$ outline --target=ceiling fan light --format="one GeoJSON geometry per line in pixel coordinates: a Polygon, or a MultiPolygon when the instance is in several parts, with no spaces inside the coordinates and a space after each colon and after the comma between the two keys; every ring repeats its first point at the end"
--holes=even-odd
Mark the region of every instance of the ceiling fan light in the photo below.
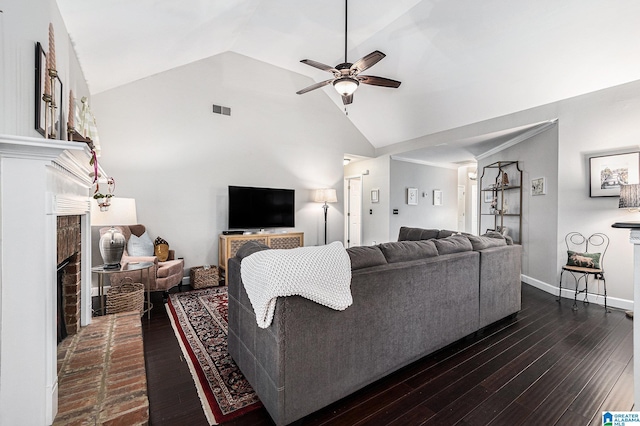
{"type": "Polygon", "coordinates": [[[338,93],[342,96],[349,96],[353,94],[358,87],[359,83],[358,80],[351,78],[347,77],[343,77],[338,79],[333,82],[334,87],[338,93]]]}

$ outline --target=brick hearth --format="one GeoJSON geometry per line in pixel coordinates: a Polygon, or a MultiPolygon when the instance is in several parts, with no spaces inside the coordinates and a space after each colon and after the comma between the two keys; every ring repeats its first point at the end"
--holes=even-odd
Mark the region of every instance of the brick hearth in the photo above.
{"type": "Polygon", "coordinates": [[[58,411],[54,425],[79,425],[83,424],[102,425],[143,425],[148,423],[149,412],[142,332],[141,323],[139,314],[132,312],[98,317],[94,318],[91,324],[83,328],[76,334],[65,339],[58,347],[58,372],[59,388],[58,411]]]}

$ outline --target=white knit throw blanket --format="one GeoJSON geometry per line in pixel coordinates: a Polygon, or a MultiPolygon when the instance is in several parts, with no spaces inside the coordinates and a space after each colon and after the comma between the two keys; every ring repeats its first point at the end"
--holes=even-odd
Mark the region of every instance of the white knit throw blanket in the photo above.
{"type": "Polygon", "coordinates": [[[267,328],[271,323],[274,315],[277,297],[298,295],[336,310],[344,310],[352,304],[352,298],[350,290],[351,274],[350,258],[340,242],[334,242],[328,245],[313,247],[303,247],[292,249],[274,249],[259,251],[243,259],[241,263],[241,278],[256,315],[257,325],[262,328],[267,328]]]}

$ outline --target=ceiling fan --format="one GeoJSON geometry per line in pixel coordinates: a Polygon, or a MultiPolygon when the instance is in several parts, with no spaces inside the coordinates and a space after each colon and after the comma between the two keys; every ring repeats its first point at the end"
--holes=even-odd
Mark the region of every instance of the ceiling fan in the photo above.
{"type": "Polygon", "coordinates": [[[353,94],[358,87],[360,83],[377,86],[396,88],[400,86],[401,82],[383,77],[360,75],[360,73],[366,70],[374,65],[387,55],[377,50],[352,63],[347,62],[347,0],[345,0],[345,59],[344,63],[339,64],[334,67],[315,61],[308,59],[301,60],[301,62],[316,68],[333,73],[333,78],[314,84],[295,93],[299,94],[303,94],[321,87],[332,84],[338,93],[341,95],[344,105],[352,104],[353,98],[353,94]]]}

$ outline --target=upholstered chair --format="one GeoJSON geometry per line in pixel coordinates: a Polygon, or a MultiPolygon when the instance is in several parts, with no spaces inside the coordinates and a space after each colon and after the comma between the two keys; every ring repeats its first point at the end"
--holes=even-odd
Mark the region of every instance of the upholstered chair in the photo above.
{"type": "MultiPolygon", "coordinates": [[[[122,257],[121,264],[123,265],[136,262],[153,262],[154,266],[149,271],[149,291],[162,291],[166,292],[173,287],[177,285],[181,285],[184,271],[184,259],[175,259],[175,254],[174,250],[169,250],[169,254],[166,261],[160,261],[156,255],[131,255],[136,252],[145,251],[149,254],[149,243],[151,246],[150,253],[153,253],[153,241],[146,235],[146,230],[144,225],[133,225],[129,226],[115,226],[121,231],[124,236],[126,241],[125,250],[122,257]],[[146,246],[142,251],[141,246],[146,246]]],[[[114,274],[110,275],[111,284],[119,284],[127,275],[135,281],[140,281],[140,271],[133,271],[119,274],[114,274]]],[[[105,227],[100,229],[100,236],[111,228],[105,227]]],[[[142,278],[146,278],[145,274],[142,278]]]]}

